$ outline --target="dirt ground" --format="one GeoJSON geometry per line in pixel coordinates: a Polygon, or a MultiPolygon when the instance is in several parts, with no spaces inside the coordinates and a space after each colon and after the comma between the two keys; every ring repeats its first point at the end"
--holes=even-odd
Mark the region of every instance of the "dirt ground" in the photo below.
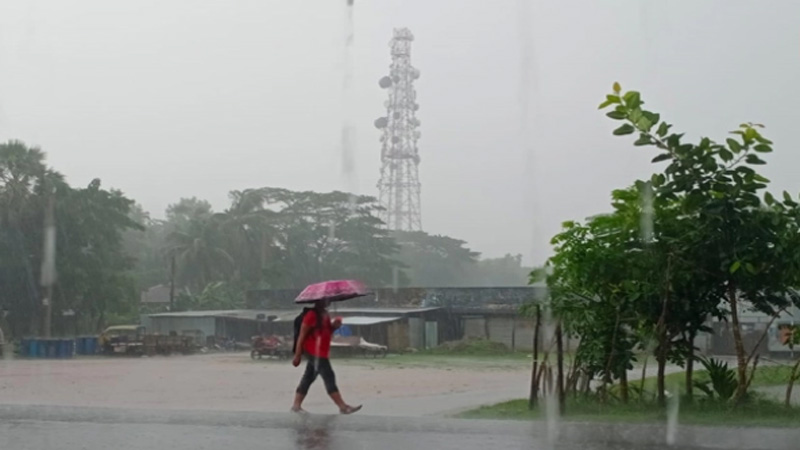
{"type": "MultiPolygon", "coordinates": [[[[295,368],[287,361],[251,361],[247,352],[222,354],[144,358],[98,358],[63,360],[0,360],[0,404],[32,405],[85,406],[144,409],[242,411],[283,412],[289,409],[303,367],[295,368]]],[[[430,364],[417,359],[407,364],[402,356],[393,360],[391,356],[385,360],[341,359],[333,360],[339,386],[346,400],[354,404],[364,403],[364,414],[396,416],[446,415],[483,405],[526,396],[529,379],[528,363],[524,360],[501,363],[482,361],[449,364],[445,361],[432,359],[430,364]]],[[[323,383],[319,379],[314,385],[304,406],[311,412],[331,413],[337,411],[325,394],[323,383]]]]}

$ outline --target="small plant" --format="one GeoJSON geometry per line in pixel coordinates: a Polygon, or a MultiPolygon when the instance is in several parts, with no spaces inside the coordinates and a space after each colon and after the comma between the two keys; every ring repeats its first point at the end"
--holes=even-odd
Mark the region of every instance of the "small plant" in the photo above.
{"type": "Polygon", "coordinates": [[[712,358],[699,357],[698,360],[704,367],[709,380],[695,381],[694,386],[707,395],[712,400],[728,401],[732,398],[736,392],[738,386],[737,375],[734,369],[729,368],[728,364],[719,360],[712,358]]]}

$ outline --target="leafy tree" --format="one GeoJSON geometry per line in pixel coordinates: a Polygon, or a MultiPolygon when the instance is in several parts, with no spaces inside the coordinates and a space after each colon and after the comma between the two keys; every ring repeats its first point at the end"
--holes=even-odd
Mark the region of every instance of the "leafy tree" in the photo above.
{"type": "Polygon", "coordinates": [[[168,235],[166,252],[169,259],[174,258],[177,266],[176,283],[180,286],[187,286],[196,291],[201,291],[211,282],[230,279],[235,263],[225,246],[226,242],[221,227],[221,219],[217,216],[200,216],[189,221],[168,235]]]}
{"type": "Polygon", "coordinates": [[[479,254],[466,247],[465,241],[441,235],[431,235],[420,231],[414,232],[396,231],[392,233],[400,248],[398,259],[407,268],[407,273],[410,284],[416,287],[459,287],[472,285],[470,274],[474,270],[479,254]]]}
{"type": "Polygon", "coordinates": [[[513,255],[507,254],[500,258],[486,258],[476,261],[468,276],[469,276],[472,286],[505,287],[526,286],[532,268],[523,266],[522,259],[522,255],[513,255]]]}
{"type": "Polygon", "coordinates": [[[133,204],[129,217],[140,228],[127,230],[123,235],[123,247],[126,254],[133,258],[134,262],[133,275],[136,281],[137,289],[141,292],[155,285],[169,282],[169,271],[166,256],[163,249],[167,246],[167,239],[168,235],[166,221],[154,219],[138,204],[133,204]]]}
{"type": "Polygon", "coordinates": [[[184,292],[180,293],[177,297],[176,306],[176,310],[181,311],[206,310],[225,310],[241,308],[244,304],[244,296],[242,291],[233,285],[223,282],[212,282],[203,288],[203,290],[196,294],[184,292]]]}
{"type": "Polygon", "coordinates": [[[652,162],[667,164],[662,173],[652,175],[655,198],[678,202],[685,218],[695,225],[690,241],[694,250],[691,270],[703,273],[707,292],[725,304],[731,322],[737,357],[737,400],[743,398],[749,385],[747,369],[754,355],[744,348],[739,317],[740,308],[749,308],[774,316],[787,307],[800,302],[793,289],[797,285],[800,274],[800,255],[796,252],[800,239],[798,203],[789,193],[784,192],[780,200],[765,190],[770,181],[756,171],[757,166],[765,164],[760,155],[773,151],[772,142],[760,134],[761,125],[747,123],[732,132],[733,136],[720,143],[705,137],[695,144],[685,142],[683,134],[671,132],[671,125],[661,120],[658,114],[645,110],[639,92],[630,91],[623,94],[617,83],[600,108],[614,108],[606,114],[612,119],[625,122],[612,133],[621,136],[637,133],[636,146],[652,146],[658,151],[652,162]]]}
{"type": "Polygon", "coordinates": [[[57,328],[61,309],[72,309],[91,322],[92,328],[101,324],[107,313],[129,310],[135,303],[135,291],[128,273],[132,263],[122,250],[121,236],[124,231],[137,226],[127,218],[132,202],[118,192],[103,190],[98,179],[85,188],[73,189],[66,183],[61,175],[46,166],[43,153],[20,142],[13,141],[0,146],[0,304],[7,311],[12,333],[17,336],[27,333],[35,332],[39,329],[42,295],[39,291],[39,283],[42,251],[44,210],[50,195],[54,199],[57,233],[56,265],[58,278],[53,297],[54,324],[57,328]]]}
{"type": "Polygon", "coordinates": [[[207,219],[213,215],[213,209],[208,201],[192,197],[190,198],[181,198],[177,203],[169,205],[166,210],[166,222],[170,225],[171,231],[177,231],[184,230],[192,221],[207,219]]]}
{"type": "Polygon", "coordinates": [[[80,314],[88,315],[98,329],[104,325],[107,313],[112,312],[119,314],[135,314],[138,294],[134,280],[130,272],[134,262],[123,250],[123,233],[127,230],[141,228],[128,216],[133,202],[118,191],[101,189],[100,180],[95,179],[85,188],[69,190],[56,207],[56,217],[58,229],[58,243],[57,261],[59,273],[60,309],[74,309],[80,314]]]}
{"type": "Polygon", "coordinates": [[[547,283],[551,288],[551,305],[554,315],[563,322],[567,333],[582,338],[576,353],[576,359],[583,374],[590,379],[599,374],[605,384],[620,379],[622,397],[626,401],[628,391],[626,374],[635,359],[634,351],[639,339],[635,333],[640,317],[637,313],[637,303],[647,296],[641,284],[644,256],[638,234],[638,222],[631,221],[624,208],[628,204],[622,200],[631,198],[629,191],[616,191],[614,195],[617,207],[615,213],[592,217],[585,225],[574,222],[564,223],[564,230],[552,239],[556,251],[549,263],[553,269],[547,283]]]}
{"type": "Polygon", "coordinates": [[[376,215],[380,208],[375,198],[364,196],[358,196],[340,192],[321,193],[309,192],[297,192],[276,188],[262,188],[267,208],[275,213],[276,227],[275,241],[278,258],[272,272],[275,286],[302,287],[309,283],[323,279],[342,278],[359,278],[374,286],[387,286],[392,284],[399,263],[393,259],[398,247],[376,215]]]}

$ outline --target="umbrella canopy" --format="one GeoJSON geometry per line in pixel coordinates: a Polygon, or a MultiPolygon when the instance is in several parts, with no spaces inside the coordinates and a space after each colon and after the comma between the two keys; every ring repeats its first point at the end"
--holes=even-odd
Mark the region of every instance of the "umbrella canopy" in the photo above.
{"type": "Polygon", "coordinates": [[[341,301],[364,296],[369,295],[365,285],[359,281],[351,280],[338,280],[334,281],[329,281],[313,284],[306,287],[295,300],[295,303],[310,303],[323,300],[328,300],[332,302],[341,301]]]}

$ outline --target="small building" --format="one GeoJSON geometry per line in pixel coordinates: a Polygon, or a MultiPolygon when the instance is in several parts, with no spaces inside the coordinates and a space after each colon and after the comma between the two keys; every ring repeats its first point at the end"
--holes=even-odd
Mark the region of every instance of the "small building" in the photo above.
{"type": "MultiPolygon", "coordinates": [[[[263,334],[293,337],[294,320],[300,312],[300,308],[275,310],[234,310],[173,312],[143,315],[141,321],[148,333],[188,335],[199,336],[203,339],[214,337],[232,338],[240,342],[248,342],[252,336],[263,334]]],[[[420,308],[340,308],[335,305],[331,310],[331,316],[342,316],[344,324],[353,335],[362,337],[369,342],[387,346],[390,351],[403,351],[409,348],[429,348],[437,346],[440,342],[439,317],[440,307],[420,308]]]]}
{"type": "MultiPolygon", "coordinates": [[[[792,356],[795,352],[781,339],[783,329],[800,323],[800,308],[792,307],[780,312],[774,320],[771,316],[754,310],[744,303],[740,306],[739,319],[742,338],[745,349],[748,353],[756,349],[755,354],[763,356],[783,357],[792,356]]],[[[729,321],[712,320],[708,322],[713,333],[701,334],[694,344],[704,353],[709,353],[715,355],[736,355],[733,336],[729,321]]]]}
{"type": "MultiPolygon", "coordinates": [[[[392,314],[392,310],[415,311],[431,309],[423,321],[408,320],[409,347],[418,349],[435,347],[440,343],[468,338],[481,338],[502,343],[514,350],[531,350],[533,345],[533,320],[519,315],[520,306],[528,302],[546,298],[548,294],[546,286],[538,284],[533,286],[521,287],[423,288],[375,289],[375,295],[346,301],[347,308],[357,308],[370,316],[392,314]]],[[[290,304],[300,291],[288,290],[257,290],[248,292],[246,298],[248,307],[268,309],[290,304]]],[[[398,349],[396,344],[391,349],[398,349]]]]}

